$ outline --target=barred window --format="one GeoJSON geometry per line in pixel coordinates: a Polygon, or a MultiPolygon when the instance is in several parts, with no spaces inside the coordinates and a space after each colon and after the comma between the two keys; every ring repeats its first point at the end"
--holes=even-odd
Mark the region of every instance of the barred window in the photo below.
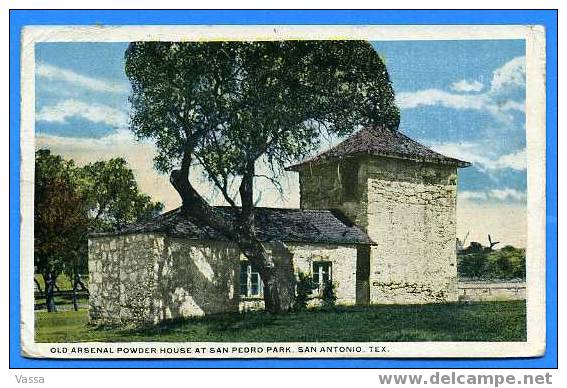
{"type": "Polygon", "coordinates": [[[313,262],[313,274],[312,278],[314,283],[318,285],[320,289],[328,282],[332,280],[331,273],[331,263],[326,261],[320,261],[316,262],[313,262]]]}

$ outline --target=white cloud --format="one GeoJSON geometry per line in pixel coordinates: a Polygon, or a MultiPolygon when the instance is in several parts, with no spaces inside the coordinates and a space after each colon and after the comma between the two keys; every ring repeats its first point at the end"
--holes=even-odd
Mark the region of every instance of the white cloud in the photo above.
{"type": "Polygon", "coordinates": [[[525,103],[511,100],[508,100],[503,103],[498,105],[496,109],[501,112],[505,113],[506,112],[512,111],[525,112],[525,103]]]}
{"type": "Polygon", "coordinates": [[[527,224],[526,207],[525,203],[507,203],[499,201],[488,202],[486,201],[466,201],[459,193],[459,203],[457,207],[457,235],[461,240],[468,235],[467,244],[473,241],[477,241],[487,245],[488,241],[487,235],[490,234],[495,241],[500,241],[499,248],[509,244],[518,247],[526,247],[526,241],[527,224]]]}
{"type": "Polygon", "coordinates": [[[525,68],[526,62],[524,56],[518,57],[511,60],[495,71],[491,83],[491,91],[496,92],[507,87],[516,86],[523,87],[525,84],[525,68]]]}
{"type": "Polygon", "coordinates": [[[94,150],[98,151],[113,148],[120,149],[135,146],[141,147],[145,145],[145,143],[138,143],[134,135],[130,130],[122,129],[111,134],[98,138],[94,138],[72,137],[52,135],[41,133],[36,134],[36,138],[38,142],[39,146],[52,147],[56,148],[58,150],[66,150],[66,149],[83,151],[88,150],[94,150]]]}
{"type": "Polygon", "coordinates": [[[79,117],[95,123],[103,123],[115,127],[122,127],[126,125],[128,121],[128,115],[123,111],[101,104],[88,104],[78,100],[70,99],[57,103],[56,105],[43,107],[36,115],[36,120],[41,121],[62,123],[66,122],[69,117],[79,117]]]}
{"type": "Polygon", "coordinates": [[[460,143],[437,143],[431,144],[431,148],[436,151],[447,156],[471,162],[474,166],[483,171],[506,169],[510,169],[518,171],[522,171],[526,170],[527,158],[525,149],[520,150],[512,153],[503,155],[496,158],[491,158],[482,153],[486,148],[483,144],[466,142],[460,143]]]}
{"type": "Polygon", "coordinates": [[[39,77],[51,80],[55,80],[67,82],[84,88],[99,92],[116,93],[128,93],[128,86],[124,84],[113,82],[110,80],[95,78],[83,75],[70,70],[43,63],[39,63],[36,68],[36,75],[39,77]]]}
{"type": "Polygon", "coordinates": [[[519,171],[527,170],[527,160],[526,151],[527,150],[523,149],[514,153],[503,155],[497,159],[492,163],[493,168],[498,169],[508,168],[519,171]]]}
{"type": "Polygon", "coordinates": [[[459,191],[458,194],[459,200],[480,201],[505,201],[520,202],[526,200],[526,192],[510,188],[505,188],[503,189],[495,189],[483,191],[459,191]]]}
{"type": "Polygon", "coordinates": [[[475,80],[466,80],[464,79],[457,82],[454,82],[451,86],[452,89],[458,92],[478,92],[482,90],[483,89],[483,85],[484,84],[479,81],[475,80]]]}
{"type": "Polygon", "coordinates": [[[434,106],[434,105],[457,109],[469,109],[480,110],[486,108],[486,102],[484,96],[456,94],[437,89],[426,89],[414,92],[402,92],[397,95],[397,101],[401,109],[409,109],[421,106],[434,106]]]}
{"type": "Polygon", "coordinates": [[[526,199],[526,193],[518,190],[507,188],[504,189],[496,189],[490,190],[490,197],[498,199],[504,201],[509,200],[522,201],[526,199]]]}
{"type": "Polygon", "coordinates": [[[486,200],[488,197],[487,193],[482,191],[462,191],[458,192],[459,199],[468,200],[486,200]]]}
{"type": "Polygon", "coordinates": [[[450,87],[458,93],[433,88],[409,92],[401,92],[397,94],[396,100],[400,109],[410,109],[422,106],[440,106],[460,110],[473,110],[490,112],[494,116],[502,120],[510,120],[512,111],[525,112],[525,102],[508,98],[502,101],[503,92],[512,87],[523,87],[525,83],[525,57],[518,57],[513,59],[494,71],[490,89],[483,93],[471,94],[467,92],[482,90],[483,85],[478,81],[471,81],[463,80],[453,83],[450,87]]]}
{"type": "MultiPolygon", "coordinates": [[[[161,174],[156,171],[153,164],[153,159],[156,153],[155,145],[148,141],[138,141],[132,131],[121,129],[114,133],[100,138],[86,138],[58,136],[41,133],[36,133],[36,149],[46,148],[67,159],[72,159],[79,165],[120,157],[124,157],[133,171],[141,191],[150,195],[153,199],[165,203],[165,210],[170,210],[180,205],[180,197],[171,184],[167,175],[161,174]]],[[[299,204],[299,185],[297,173],[288,172],[279,179],[285,194],[285,198],[281,197],[268,181],[260,179],[256,180],[256,191],[261,194],[260,206],[297,208],[299,204]]],[[[210,183],[203,179],[202,172],[196,165],[191,172],[196,189],[213,205],[222,205],[226,204],[219,193],[213,187],[210,183]]]]}

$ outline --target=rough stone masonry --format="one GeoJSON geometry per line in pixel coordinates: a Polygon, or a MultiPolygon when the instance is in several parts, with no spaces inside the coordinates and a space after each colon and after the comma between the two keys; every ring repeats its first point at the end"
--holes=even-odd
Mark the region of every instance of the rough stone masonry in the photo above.
{"type": "MultiPolygon", "coordinates": [[[[257,234],[271,253],[274,242],[283,243],[288,251],[296,274],[302,272],[319,281],[331,281],[335,286],[338,304],[403,304],[448,302],[458,300],[456,257],[456,217],[457,169],[470,164],[438,154],[398,132],[376,127],[366,127],[322,154],[288,168],[299,173],[300,209],[256,208],[257,234]]],[[[93,236],[89,238],[90,315],[92,322],[157,322],[169,318],[209,315],[263,307],[261,282],[235,246],[213,230],[200,228],[177,209],[145,222],[134,224],[114,233],[93,236]]],[[[315,290],[311,305],[318,304],[319,293],[315,290]]],[[[229,213],[239,209],[218,208],[229,213]]]]}

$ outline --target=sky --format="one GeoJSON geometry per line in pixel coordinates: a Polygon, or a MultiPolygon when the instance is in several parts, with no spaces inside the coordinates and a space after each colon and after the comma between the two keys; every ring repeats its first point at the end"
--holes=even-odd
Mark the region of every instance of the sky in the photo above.
{"type": "MultiPolygon", "coordinates": [[[[503,244],[526,246],[526,148],[525,125],[525,44],[523,40],[497,40],[461,41],[388,41],[372,42],[373,46],[385,62],[392,81],[401,115],[400,131],[441,153],[471,162],[473,166],[459,170],[457,221],[457,236],[462,239],[468,232],[468,241],[478,241],[487,244],[487,233],[503,244]]],[[[36,148],[49,148],[54,152],[82,164],[114,157],[125,157],[132,168],[142,190],[172,209],[181,203],[166,176],[156,173],[152,163],[154,149],[151,143],[137,141],[128,129],[130,87],[124,72],[124,52],[128,43],[37,43],[36,48],[36,148]]],[[[257,185],[262,194],[260,206],[297,207],[299,203],[298,177],[291,172],[280,178],[285,191],[283,199],[268,182],[257,181],[257,185]]],[[[222,200],[202,181],[197,186],[213,204],[222,200]]]]}

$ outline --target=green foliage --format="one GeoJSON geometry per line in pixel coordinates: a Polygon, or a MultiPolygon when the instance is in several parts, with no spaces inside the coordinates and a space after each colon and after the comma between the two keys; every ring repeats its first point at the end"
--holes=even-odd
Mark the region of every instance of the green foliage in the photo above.
{"type": "Polygon", "coordinates": [[[86,165],[81,170],[82,182],[88,197],[89,213],[92,224],[91,230],[103,231],[119,229],[127,224],[149,218],[158,214],[163,210],[163,204],[159,202],[152,202],[149,196],[139,192],[138,186],[133,173],[123,158],[117,158],[104,161],[100,161],[86,165]]]}
{"type": "Polygon", "coordinates": [[[90,232],[98,232],[119,228],[127,223],[141,220],[163,210],[163,204],[152,202],[149,196],[139,192],[134,176],[124,160],[119,158],[93,163],[81,168],[75,165],[72,160],[67,161],[45,149],[36,151],[35,172],[34,224],[34,263],[36,273],[40,273],[47,285],[46,301],[50,310],[53,299],[52,292],[59,276],[64,273],[73,282],[79,280],[79,275],[87,272],[87,237],[90,232]]]}
{"type": "Polygon", "coordinates": [[[526,264],[525,249],[521,249],[510,246],[506,246],[501,249],[492,251],[488,250],[477,250],[473,253],[461,254],[458,257],[458,272],[460,277],[476,279],[499,279],[503,280],[516,279],[525,279],[526,269],[526,264]]]}
{"type": "Polygon", "coordinates": [[[322,303],[322,307],[325,308],[330,308],[334,307],[337,299],[335,290],[335,286],[333,282],[329,280],[324,283],[321,295],[322,303]]]}
{"type": "Polygon", "coordinates": [[[385,65],[369,43],[364,41],[287,41],[267,42],[132,42],[126,52],[126,73],[132,84],[132,102],[131,128],[138,137],[155,140],[157,147],[156,167],[159,171],[170,172],[188,148],[203,167],[212,181],[223,181],[226,177],[242,175],[249,170],[252,162],[263,156],[274,169],[303,157],[318,146],[321,133],[325,132],[346,135],[361,125],[373,123],[397,130],[400,114],[394,103],[394,94],[385,65]]]}
{"type": "Polygon", "coordinates": [[[38,150],[36,153],[34,207],[34,263],[36,271],[44,275],[51,274],[55,277],[63,271],[80,255],[85,253],[83,247],[89,225],[84,191],[80,186],[76,167],[72,161],[65,161],[59,156],[51,154],[49,150],[38,150]]]}
{"type": "Polygon", "coordinates": [[[519,249],[512,246],[506,246],[501,249],[490,253],[488,257],[488,272],[495,275],[493,276],[500,279],[505,279],[516,278],[525,279],[526,273],[526,262],[525,249],[519,249]]]}
{"type": "Polygon", "coordinates": [[[296,291],[295,302],[294,306],[296,310],[305,310],[307,306],[308,301],[312,293],[317,287],[317,286],[313,281],[311,277],[307,275],[302,272],[299,272],[299,279],[296,285],[296,291]]]}

